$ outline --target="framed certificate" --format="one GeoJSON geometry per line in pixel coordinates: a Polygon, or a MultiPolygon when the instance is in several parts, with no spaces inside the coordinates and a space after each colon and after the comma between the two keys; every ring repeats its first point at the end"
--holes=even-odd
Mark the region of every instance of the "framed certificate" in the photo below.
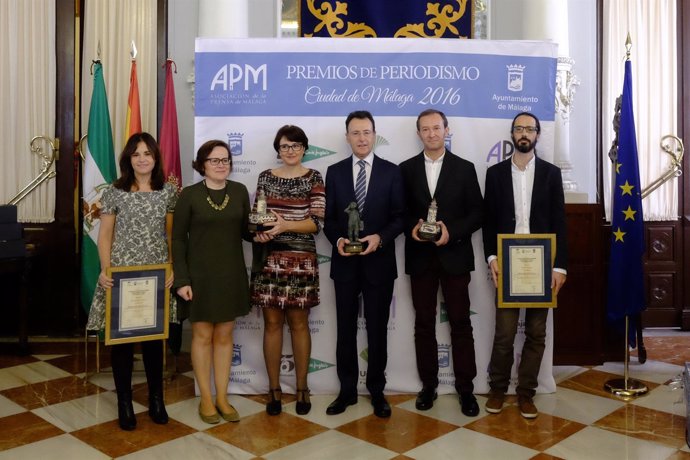
{"type": "Polygon", "coordinates": [[[497,303],[499,308],[521,308],[525,307],[556,308],[557,300],[551,289],[552,275],[552,269],[555,258],[556,238],[555,234],[498,234],[498,264],[499,268],[498,283],[498,296],[497,303]]]}
{"type": "Polygon", "coordinates": [[[112,288],[106,290],[106,305],[105,344],[110,345],[131,342],[166,339],[168,334],[170,291],[165,286],[166,279],[171,275],[171,264],[158,264],[137,266],[111,267],[106,270],[106,274],[113,278],[114,284],[112,288]]]}

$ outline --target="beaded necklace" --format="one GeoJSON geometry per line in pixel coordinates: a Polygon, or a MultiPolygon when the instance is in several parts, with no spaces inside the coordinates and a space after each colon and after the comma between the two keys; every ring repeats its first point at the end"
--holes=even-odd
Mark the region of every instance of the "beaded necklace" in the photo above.
{"type": "Polygon", "coordinates": [[[219,205],[214,202],[210,195],[210,192],[205,180],[203,182],[207,192],[207,201],[212,208],[218,211],[222,211],[229,204],[230,198],[227,192],[228,185],[226,181],[225,190],[225,196],[223,202],[219,205]]]}

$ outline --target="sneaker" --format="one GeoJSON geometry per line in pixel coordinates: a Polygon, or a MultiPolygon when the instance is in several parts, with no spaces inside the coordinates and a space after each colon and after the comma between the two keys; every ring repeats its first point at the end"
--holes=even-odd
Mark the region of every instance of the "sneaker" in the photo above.
{"type": "Polygon", "coordinates": [[[485,410],[489,413],[494,414],[499,414],[502,410],[505,397],[505,394],[501,392],[496,392],[492,391],[490,394],[485,406],[485,410]]]}
{"type": "Polygon", "coordinates": [[[531,397],[523,396],[518,396],[518,406],[521,414],[524,418],[531,419],[538,417],[538,411],[531,397]]]}

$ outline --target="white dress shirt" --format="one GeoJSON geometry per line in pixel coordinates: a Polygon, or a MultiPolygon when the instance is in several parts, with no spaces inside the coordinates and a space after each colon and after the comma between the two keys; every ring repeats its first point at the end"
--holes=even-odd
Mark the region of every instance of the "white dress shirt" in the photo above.
{"type": "Polygon", "coordinates": [[[445,155],[445,152],[436,160],[431,159],[425,152],[424,155],[424,160],[425,170],[427,182],[429,188],[430,194],[433,198],[440,173],[445,155]]]}

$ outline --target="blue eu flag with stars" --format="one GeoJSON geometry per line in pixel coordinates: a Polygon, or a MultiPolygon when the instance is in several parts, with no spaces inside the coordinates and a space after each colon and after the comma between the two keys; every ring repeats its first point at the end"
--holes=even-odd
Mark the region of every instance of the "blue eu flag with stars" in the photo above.
{"type": "Polygon", "coordinates": [[[639,318],[639,313],[646,308],[644,286],[643,259],[645,250],[643,214],[635,127],[633,111],[631,63],[628,59],[625,64],[625,74],[621,105],[618,154],[614,161],[615,183],[613,190],[612,228],[608,289],[607,316],[609,321],[617,325],[622,325],[627,315],[629,318],[629,344],[634,347],[635,341],[636,322],[639,318]]]}

